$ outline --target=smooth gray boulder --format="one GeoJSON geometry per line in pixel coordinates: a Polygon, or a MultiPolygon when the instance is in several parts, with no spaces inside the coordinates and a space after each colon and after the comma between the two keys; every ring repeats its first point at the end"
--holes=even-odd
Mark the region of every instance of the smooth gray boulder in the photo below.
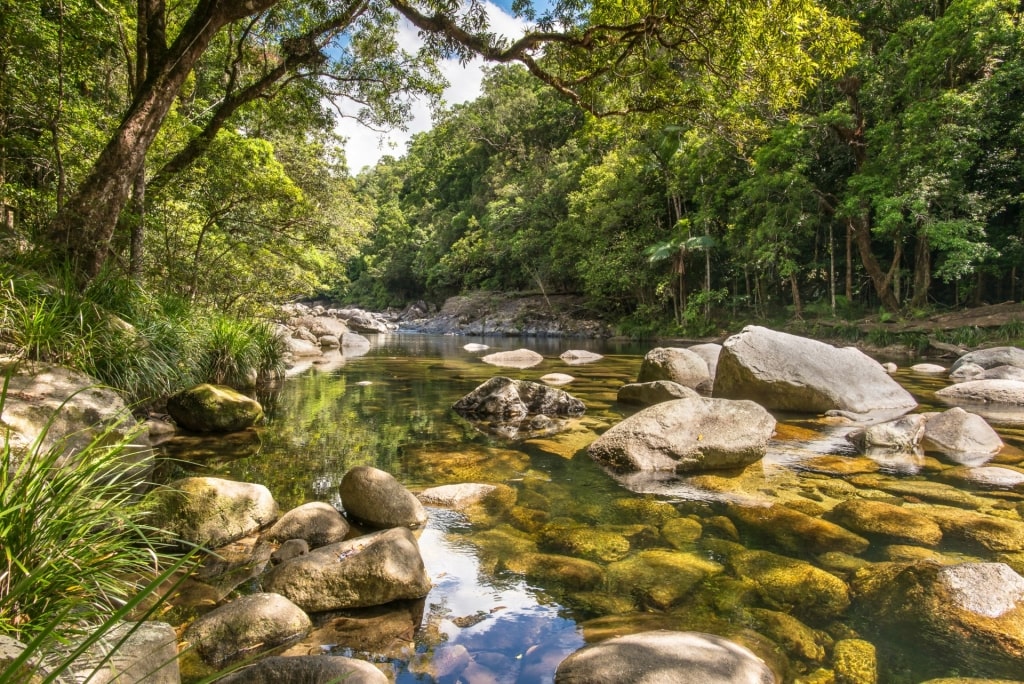
{"type": "Polygon", "coordinates": [[[928,363],[920,363],[911,366],[909,370],[915,373],[927,375],[943,375],[947,374],[947,369],[941,365],[928,363]]]}
{"type": "Polygon", "coordinates": [[[259,402],[229,387],[210,384],[201,384],[172,395],[167,401],[167,411],[181,427],[194,432],[207,433],[223,433],[243,430],[254,425],[263,418],[263,410],[259,402]]]}
{"type": "Polygon", "coordinates": [[[538,383],[497,376],[490,379],[456,402],[452,407],[456,412],[465,417],[506,421],[521,420],[527,416],[538,414],[550,416],[580,416],[586,411],[583,402],[564,391],[538,383]]]}
{"type": "Polygon", "coordinates": [[[532,367],[539,364],[543,361],[543,356],[534,351],[525,348],[516,350],[497,352],[487,355],[481,358],[482,361],[491,365],[523,369],[532,367]]]}
{"type": "Polygon", "coordinates": [[[322,355],[322,349],[317,342],[310,341],[304,339],[288,336],[283,338],[285,350],[294,357],[313,357],[322,355]]]}
{"type": "Polygon", "coordinates": [[[973,380],[984,379],[986,371],[979,365],[972,363],[962,363],[955,370],[950,372],[949,378],[955,382],[963,382],[973,380]]]}
{"type": "Polygon", "coordinates": [[[627,418],[610,429],[593,442],[587,450],[592,459],[617,471],[671,470],[684,472],[745,466],[758,460],[765,454],[768,441],[774,433],[776,421],[765,409],[751,401],[737,401],[697,397],[664,402],[647,408],[627,418]]]}
{"type": "Polygon", "coordinates": [[[156,526],[189,543],[215,548],[254,533],[277,519],[279,512],[278,505],[264,485],[232,481],[209,477],[190,477],[177,480],[153,492],[155,521],[156,526]]]}
{"type": "Polygon", "coordinates": [[[180,684],[181,680],[178,661],[177,636],[173,627],[166,622],[148,621],[140,623],[121,623],[108,632],[82,656],[75,660],[71,668],[76,681],[87,681],[93,684],[180,684]]]}
{"type": "Polygon", "coordinates": [[[288,321],[288,325],[292,328],[301,328],[308,331],[316,338],[328,335],[339,338],[350,330],[343,322],[332,316],[320,315],[315,315],[311,313],[304,313],[306,314],[291,317],[288,321]]]}
{"type": "Polygon", "coordinates": [[[334,349],[339,349],[341,345],[340,339],[336,336],[332,335],[323,335],[319,337],[319,344],[321,348],[325,350],[334,349]]]}
{"type": "Polygon", "coordinates": [[[431,587],[415,537],[406,527],[396,527],[323,547],[279,564],[265,576],[263,584],[265,590],[282,594],[306,611],[314,612],[380,605],[402,599],[416,599],[426,596],[431,587]]]}
{"type": "Polygon", "coordinates": [[[1024,405],[1024,382],[1015,380],[989,379],[962,382],[946,387],[936,392],[935,396],[942,401],[955,404],[959,403],[1000,404],[1019,406],[1024,405]]]}
{"type": "Polygon", "coordinates": [[[348,332],[340,337],[341,348],[346,356],[359,356],[366,353],[370,349],[371,345],[370,341],[364,336],[354,332],[348,332]]]}
{"type": "Polygon", "coordinates": [[[707,362],[699,355],[688,349],[672,347],[660,347],[650,350],[644,357],[637,379],[638,383],[666,380],[697,390],[710,390],[712,381],[707,362]]]}
{"type": "Polygon", "coordinates": [[[676,399],[691,398],[700,398],[699,393],[695,390],[672,381],[663,380],[640,383],[632,383],[625,385],[619,389],[616,399],[619,403],[634,404],[648,406],[676,399]]]}
{"type": "Polygon", "coordinates": [[[342,541],[349,532],[350,526],[338,510],[328,503],[322,502],[309,502],[290,510],[280,517],[261,537],[267,541],[282,542],[293,539],[303,539],[313,548],[342,541]]]}
{"type": "Polygon", "coordinates": [[[343,477],[339,487],[340,495],[346,514],[357,521],[375,528],[406,527],[414,528],[422,526],[427,520],[427,513],[418,499],[387,472],[368,466],[356,466],[348,471],[343,477]]]}
{"type": "Polygon", "coordinates": [[[976,464],[989,460],[1003,448],[1003,442],[993,428],[980,416],[970,413],[959,407],[954,407],[944,412],[927,414],[925,423],[924,444],[948,456],[958,462],[976,464]]]}
{"type": "Polygon", "coordinates": [[[266,651],[302,638],[312,629],[312,623],[306,613],[285,597],[276,593],[256,593],[237,598],[196,619],[185,631],[183,636],[204,662],[218,668],[242,660],[255,653],[266,651]]]}
{"type": "Polygon", "coordinates": [[[391,680],[373,665],[366,661],[339,656],[313,655],[315,656],[276,656],[263,659],[232,674],[217,680],[219,684],[385,684],[391,680]]]}
{"type": "Polygon", "coordinates": [[[849,434],[846,438],[856,446],[861,453],[874,453],[878,451],[897,451],[912,452],[918,447],[925,433],[926,427],[926,418],[920,414],[910,414],[893,420],[870,425],[849,434]]]}
{"type": "Polygon", "coordinates": [[[656,630],[618,637],[587,646],[573,653],[558,666],[555,676],[555,684],[717,684],[773,684],[777,680],[769,667],[750,650],[724,638],[705,633],[656,630]]]}
{"type": "Polygon", "coordinates": [[[703,343],[690,346],[687,349],[701,357],[706,362],[712,382],[713,382],[717,372],[717,366],[720,355],[723,348],[721,344],[713,343],[703,343]]]}
{"type": "Polygon", "coordinates": [[[1006,365],[1024,368],[1024,349],[1010,346],[1003,346],[976,350],[963,355],[952,365],[951,372],[955,372],[965,364],[975,364],[985,369],[989,369],[1006,365]]]}
{"type": "Polygon", "coordinates": [[[743,331],[725,341],[719,361],[713,392],[714,397],[752,400],[769,409],[809,413],[836,411],[855,416],[894,417],[909,412],[918,405],[913,397],[885,372],[880,364],[853,347],[837,348],[821,342],[756,326],[747,326],[743,331]]]}

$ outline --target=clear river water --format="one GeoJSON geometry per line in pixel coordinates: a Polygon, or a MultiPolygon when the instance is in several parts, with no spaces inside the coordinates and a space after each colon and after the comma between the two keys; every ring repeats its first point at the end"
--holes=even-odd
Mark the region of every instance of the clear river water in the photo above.
{"type": "MultiPolygon", "coordinates": [[[[782,415],[765,459],[743,470],[638,480],[613,476],[588,458],[585,448],[600,433],[640,408],[616,403],[617,389],[635,379],[648,345],[584,340],[487,338],[395,334],[376,338],[366,355],[310,366],[261,396],[268,422],[255,430],[219,437],[178,437],[162,447],[169,460],[164,477],[203,474],[265,484],[284,510],[308,501],[327,501],[341,508],[337,487],[348,468],[368,464],[387,471],[413,491],[436,485],[467,482],[503,483],[512,489],[501,505],[484,505],[462,512],[433,508],[418,541],[434,587],[425,600],[315,616],[316,632],[287,653],[334,653],[374,661],[396,682],[551,682],[559,661],[586,643],[646,629],[698,630],[726,636],[754,650],[786,681],[828,681],[834,643],[856,637],[876,646],[880,682],[915,683],[942,676],[983,676],[985,665],[934,652],[913,634],[895,635],[875,629],[869,609],[827,614],[785,605],[754,589],[724,557],[738,548],[764,550],[811,564],[845,580],[866,562],[927,558],[948,564],[964,560],[1007,561],[1024,575],[1024,554],[1001,554],[954,539],[927,546],[876,539],[859,555],[804,547],[784,516],[766,525],[744,524],[737,507],[775,505],[816,519],[844,498],[860,496],[923,509],[935,505],[981,511],[1019,521],[1024,513],[1024,489],[984,488],[943,476],[959,465],[929,452],[869,457],[858,455],[845,438],[851,426],[814,416],[782,415]],[[489,434],[452,412],[451,404],[495,374],[534,381],[553,371],[575,377],[564,389],[587,404],[586,414],[557,434],[515,441],[489,434]],[[471,342],[489,344],[489,352],[527,347],[546,357],[541,364],[525,370],[492,367],[462,347],[471,342]],[[593,364],[569,365],[558,358],[567,349],[587,349],[605,355],[593,364]]],[[[1024,428],[1011,423],[996,426],[1007,447],[991,462],[1015,470],[1024,462],[1024,428]]],[[[932,394],[949,381],[900,369],[895,377],[917,397],[923,411],[937,405],[932,394]]],[[[257,590],[256,579],[236,590],[257,590]]]]}

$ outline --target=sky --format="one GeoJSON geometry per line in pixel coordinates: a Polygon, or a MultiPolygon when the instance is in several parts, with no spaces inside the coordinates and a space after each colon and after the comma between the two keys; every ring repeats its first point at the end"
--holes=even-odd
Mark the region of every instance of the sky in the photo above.
{"type": "MultiPolygon", "coordinates": [[[[350,172],[356,174],[367,166],[372,166],[385,155],[399,157],[405,154],[407,143],[415,133],[426,131],[432,126],[431,114],[425,101],[415,101],[413,105],[413,117],[406,130],[394,130],[382,134],[367,128],[348,118],[342,119],[337,128],[338,132],[347,139],[345,146],[346,156],[350,172]]],[[[445,90],[444,98],[448,106],[474,100],[481,92],[484,62],[478,57],[464,67],[455,59],[446,60],[439,65],[450,86],[445,90]]],[[[521,36],[526,27],[526,23],[510,14],[508,9],[512,0],[496,0],[486,2],[492,31],[514,38],[521,36]]],[[[414,27],[404,21],[400,27],[399,44],[410,52],[414,51],[422,44],[414,27]]]]}

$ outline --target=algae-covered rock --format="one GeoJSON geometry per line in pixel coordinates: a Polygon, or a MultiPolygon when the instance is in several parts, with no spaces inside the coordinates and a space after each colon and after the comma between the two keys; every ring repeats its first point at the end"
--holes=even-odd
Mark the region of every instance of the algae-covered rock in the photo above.
{"type": "Polygon", "coordinates": [[[941,506],[933,506],[923,510],[924,514],[936,522],[947,537],[956,539],[973,547],[995,552],[1011,552],[1024,550],[1024,522],[941,506]]]}
{"type": "Polygon", "coordinates": [[[184,637],[207,664],[218,667],[237,662],[258,651],[268,649],[302,638],[312,627],[310,619],[300,608],[283,596],[275,593],[257,593],[238,598],[197,619],[185,632],[184,637]]]}
{"type": "Polygon", "coordinates": [[[938,475],[942,480],[959,487],[976,490],[1000,489],[1009,490],[1015,489],[1024,491],[1024,470],[1005,466],[985,466],[977,467],[959,466],[944,470],[938,475]]]}
{"type": "Polygon", "coordinates": [[[866,550],[869,545],[868,540],[832,522],[808,515],[779,504],[768,506],[743,506],[735,504],[728,507],[727,513],[739,526],[769,539],[784,549],[797,553],[805,552],[820,553],[831,551],[840,551],[856,555],[866,550]]]}
{"type": "Polygon", "coordinates": [[[578,523],[557,521],[546,525],[542,530],[541,537],[544,545],[559,552],[598,561],[607,562],[619,560],[629,553],[630,543],[623,534],[599,527],[583,525],[578,523]]]}
{"type": "Polygon", "coordinates": [[[833,655],[833,668],[835,672],[836,684],[875,684],[878,680],[877,654],[874,645],[867,641],[860,639],[844,639],[835,643],[833,655]]]}
{"type": "Polygon", "coordinates": [[[604,570],[594,562],[562,555],[534,553],[514,555],[504,561],[505,569],[525,576],[529,580],[558,584],[569,590],[583,590],[594,589],[604,582],[604,570]]]}
{"type": "Polygon", "coordinates": [[[695,586],[710,576],[720,573],[723,569],[721,565],[695,553],[652,549],[637,553],[608,566],[607,573],[609,589],[614,592],[641,597],[649,607],[664,609],[673,605],[689,594],[695,586]]]}
{"type": "Polygon", "coordinates": [[[860,534],[927,546],[936,546],[942,540],[942,531],[938,524],[922,514],[884,502],[861,499],[851,499],[836,506],[830,513],[830,517],[838,523],[860,534]]]}
{"type": "Polygon", "coordinates": [[[155,491],[152,495],[156,526],[188,543],[215,548],[249,535],[276,520],[279,513],[278,506],[267,488],[258,484],[231,481],[213,477],[190,477],[175,481],[155,491]]]}
{"type": "Polygon", "coordinates": [[[832,640],[827,633],[813,629],[794,617],[782,612],[758,608],[752,608],[747,611],[753,627],[783,648],[789,655],[809,662],[820,663],[825,660],[826,650],[831,644],[832,640]]]}
{"type": "Polygon", "coordinates": [[[194,432],[209,433],[222,433],[243,430],[254,425],[264,417],[261,405],[255,400],[229,387],[209,384],[201,384],[173,395],[167,399],[167,410],[177,423],[183,427],[194,432]]]}
{"type": "Polygon", "coordinates": [[[967,509],[978,509],[988,504],[985,500],[974,495],[947,484],[925,480],[910,480],[877,475],[860,475],[850,478],[850,482],[860,488],[875,489],[891,494],[903,497],[908,499],[959,507],[967,509]]]}
{"type": "Polygon", "coordinates": [[[835,617],[844,612],[850,604],[849,591],[846,583],[829,573],[803,561],[761,550],[748,550],[731,556],[727,561],[731,568],[738,576],[754,581],[764,602],[780,610],[789,611],[796,615],[817,618],[835,617]]]}
{"type": "Polygon", "coordinates": [[[703,528],[699,522],[691,518],[680,517],[666,521],[661,527],[662,538],[672,547],[680,550],[688,548],[702,536],[703,528]]]}
{"type": "Polygon", "coordinates": [[[671,504],[651,498],[640,498],[633,497],[616,499],[612,504],[615,510],[622,513],[629,522],[641,522],[656,525],[660,525],[669,520],[681,517],[679,511],[671,504]]]}

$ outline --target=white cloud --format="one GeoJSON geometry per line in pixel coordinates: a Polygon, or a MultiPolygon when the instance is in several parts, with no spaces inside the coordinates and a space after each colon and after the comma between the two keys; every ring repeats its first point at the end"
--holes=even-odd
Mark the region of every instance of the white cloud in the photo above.
{"type": "MultiPolygon", "coordinates": [[[[417,100],[412,103],[412,119],[408,124],[407,130],[393,130],[381,133],[369,129],[348,118],[342,120],[337,127],[338,132],[347,138],[345,148],[348,165],[351,172],[356,173],[368,166],[372,166],[385,155],[402,156],[406,151],[407,144],[413,135],[430,129],[433,124],[429,107],[425,101],[417,100]]],[[[456,59],[444,60],[439,66],[449,85],[444,92],[444,100],[450,105],[466,102],[476,98],[480,94],[485,61],[477,57],[464,66],[456,59]]],[[[485,2],[492,32],[515,39],[521,36],[527,27],[526,22],[509,14],[490,2],[485,2]]],[[[403,20],[399,28],[398,42],[401,47],[411,52],[417,50],[422,44],[415,27],[403,20]]]]}

